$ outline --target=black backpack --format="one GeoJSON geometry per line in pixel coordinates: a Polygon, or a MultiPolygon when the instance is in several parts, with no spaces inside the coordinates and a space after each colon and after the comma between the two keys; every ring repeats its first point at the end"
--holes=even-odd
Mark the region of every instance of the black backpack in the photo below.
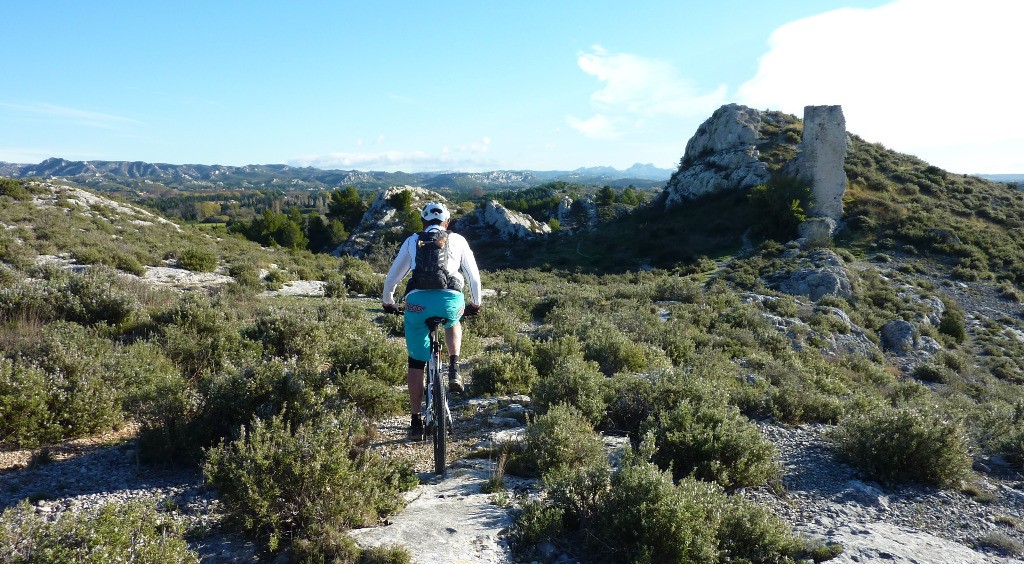
{"type": "Polygon", "coordinates": [[[433,229],[419,233],[415,255],[415,266],[407,286],[407,291],[418,290],[437,290],[441,289],[462,290],[462,285],[458,277],[450,274],[447,270],[448,244],[449,232],[441,229],[433,229]]]}

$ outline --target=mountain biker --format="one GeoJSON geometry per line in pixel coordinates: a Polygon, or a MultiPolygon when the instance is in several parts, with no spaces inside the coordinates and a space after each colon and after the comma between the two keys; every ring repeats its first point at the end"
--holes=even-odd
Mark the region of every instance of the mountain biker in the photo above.
{"type": "Polygon", "coordinates": [[[481,281],[473,253],[464,237],[458,234],[447,232],[450,216],[448,208],[442,203],[432,202],[425,205],[420,213],[425,231],[410,236],[403,243],[385,279],[382,301],[384,312],[398,313],[399,309],[395,304],[394,293],[397,286],[409,273],[413,273],[406,291],[404,314],[405,337],[408,353],[408,369],[407,378],[410,396],[411,416],[411,433],[422,431],[421,405],[424,385],[424,368],[429,358],[429,336],[425,320],[430,317],[443,317],[449,320],[445,327],[445,340],[450,355],[449,370],[449,389],[453,392],[462,392],[464,388],[458,368],[462,332],[459,320],[464,312],[471,315],[479,311],[481,304],[481,281]],[[418,289],[416,268],[417,244],[421,238],[446,235],[442,263],[448,282],[446,289],[418,289]],[[468,281],[470,304],[466,304],[462,290],[468,281]],[[441,234],[427,234],[439,230],[441,234]]]}

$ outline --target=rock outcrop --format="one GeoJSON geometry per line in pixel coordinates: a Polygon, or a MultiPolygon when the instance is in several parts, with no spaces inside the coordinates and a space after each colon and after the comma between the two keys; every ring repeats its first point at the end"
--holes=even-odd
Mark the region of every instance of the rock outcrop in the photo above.
{"type": "Polygon", "coordinates": [[[527,239],[540,234],[551,234],[551,229],[548,225],[535,220],[531,215],[510,210],[494,200],[489,200],[479,214],[482,225],[496,230],[499,237],[505,240],[520,239],[527,239]]]}
{"type": "Polygon", "coordinates": [[[666,185],[666,209],[690,200],[727,189],[746,189],[767,182],[771,174],[766,163],[760,160],[757,145],[762,125],[762,115],[760,111],[736,104],[730,104],[721,107],[699,127],[696,133],[689,141],[679,168],[666,185]]]}
{"type": "Polygon", "coordinates": [[[562,228],[566,230],[570,230],[595,227],[598,222],[598,212],[596,204],[591,200],[587,199],[574,200],[566,195],[559,204],[555,217],[559,222],[562,228]]]}
{"type": "Polygon", "coordinates": [[[813,218],[829,218],[837,222],[841,220],[843,212],[843,205],[842,201],[847,182],[844,166],[848,143],[845,121],[840,105],[827,105],[825,106],[806,106],[804,112],[804,123],[800,154],[797,166],[799,175],[811,183],[812,193],[812,206],[809,215],[813,218]]]}
{"type": "Polygon", "coordinates": [[[833,251],[822,249],[811,252],[807,257],[800,257],[793,255],[787,258],[798,259],[797,267],[782,277],[778,284],[778,289],[786,294],[805,296],[815,302],[827,295],[831,295],[850,300],[853,294],[849,273],[841,260],[833,251]]]}
{"type": "Polygon", "coordinates": [[[336,249],[333,254],[363,257],[377,244],[388,235],[399,239],[403,232],[402,218],[390,200],[394,196],[403,191],[409,191],[412,195],[411,208],[419,209],[428,202],[448,202],[445,198],[436,192],[415,186],[396,186],[379,193],[370,205],[348,240],[336,249]]]}

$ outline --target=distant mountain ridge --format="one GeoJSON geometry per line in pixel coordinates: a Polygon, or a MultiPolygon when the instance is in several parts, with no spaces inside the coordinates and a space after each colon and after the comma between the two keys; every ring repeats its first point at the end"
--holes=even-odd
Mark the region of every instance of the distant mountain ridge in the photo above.
{"type": "Polygon", "coordinates": [[[500,190],[531,187],[553,181],[609,184],[618,188],[631,184],[639,188],[661,187],[673,172],[668,169],[660,169],[651,164],[636,164],[623,171],[608,167],[581,168],[571,171],[551,171],[507,170],[478,173],[446,172],[413,173],[347,170],[328,170],[279,164],[238,166],[150,163],[139,161],[72,161],[60,158],[49,158],[37,164],[0,163],[0,175],[18,178],[62,179],[103,191],[121,191],[127,189],[148,193],[171,189],[184,191],[209,190],[268,189],[291,190],[329,190],[351,185],[364,190],[378,190],[397,185],[417,185],[440,191],[458,191],[479,188],[486,190],[500,190]]]}

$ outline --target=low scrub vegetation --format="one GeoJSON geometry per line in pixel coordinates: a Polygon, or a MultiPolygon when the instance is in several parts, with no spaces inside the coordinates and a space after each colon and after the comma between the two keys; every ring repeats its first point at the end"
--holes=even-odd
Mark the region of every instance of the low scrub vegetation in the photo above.
{"type": "Polygon", "coordinates": [[[224,442],[208,450],[203,472],[210,484],[218,490],[232,522],[265,541],[269,550],[274,551],[296,538],[302,538],[308,544],[335,537],[338,533],[354,527],[375,524],[380,517],[394,512],[404,505],[399,493],[418,483],[410,470],[363,449],[359,443],[365,439],[364,422],[350,410],[336,418],[311,419],[293,426],[282,416],[274,416],[268,421],[257,419],[248,427],[242,427],[239,438],[231,442],[224,442]]]}
{"type": "Polygon", "coordinates": [[[512,529],[512,537],[519,551],[528,556],[531,547],[543,541],[554,541],[593,557],[618,561],[677,562],[727,562],[738,558],[751,561],[795,561],[808,549],[778,517],[756,505],[728,495],[716,484],[688,477],[675,482],[671,475],[646,460],[654,451],[653,442],[646,441],[635,454],[627,453],[620,467],[613,470],[606,460],[594,460],[584,466],[559,466],[544,476],[549,495],[545,500],[526,504],[512,529]]]}
{"type": "Polygon", "coordinates": [[[831,436],[838,452],[844,459],[861,469],[872,479],[885,483],[915,482],[942,487],[956,486],[969,474],[971,463],[963,430],[958,424],[912,409],[882,408],[862,415],[852,415],[840,422],[831,436]]]}
{"type": "Polygon", "coordinates": [[[168,515],[157,511],[155,502],[110,503],[97,509],[67,514],[54,521],[37,512],[26,500],[0,514],[0,550],[5,562],[18,563],[53,562],[158,562],[172,564],[199,563],[198,554],[189,548],[184,536],[186,527],[168,515]]]}

